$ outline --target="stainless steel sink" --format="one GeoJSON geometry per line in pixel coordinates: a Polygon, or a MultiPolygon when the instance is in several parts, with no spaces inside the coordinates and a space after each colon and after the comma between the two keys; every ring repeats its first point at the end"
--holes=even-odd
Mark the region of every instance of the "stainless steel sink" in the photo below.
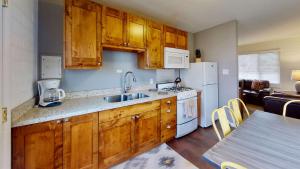
{"type": "Polygon", "coordinates": [[[134,93],[130,94],[126,94],[116,95],[104,97],[104,101],[105,100],[108,102],[112,103],[117,102],[121,102],[125,101],[138,99],[145,98],[149,97],[149,96],[143,93],[134,93]]]}

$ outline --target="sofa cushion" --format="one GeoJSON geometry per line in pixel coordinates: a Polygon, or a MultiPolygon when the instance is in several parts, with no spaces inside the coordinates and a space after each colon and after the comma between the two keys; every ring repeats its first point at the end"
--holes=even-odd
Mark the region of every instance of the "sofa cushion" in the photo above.
{"type": "Polygon", "coordinates": [[[247,90],[251,90],[252,80],[244,80],[244,89],[247,90]]]}
{"type": "Polygon", "coordinates": [[[264,89],[265,87],[265,82],[264,81],[254,80],[253,80],[251,85],[251,89],[254,90],[258,91],[264,89]]]}

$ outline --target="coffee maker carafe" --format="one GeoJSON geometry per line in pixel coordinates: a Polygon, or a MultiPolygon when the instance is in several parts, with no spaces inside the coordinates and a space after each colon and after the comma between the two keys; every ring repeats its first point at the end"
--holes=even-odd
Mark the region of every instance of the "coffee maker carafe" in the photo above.
{"type": "Polygon", "coordinates": [[[41,80],[36,83],[38,83],[39,99],[39,105],[43,107],[49,107],[59,105],[62,103],[62,99],[65,97],[65,93],[64,90],[60,89],[59,90],[60,80],[58,79],[52,79],[48,80],[41,80]]]}

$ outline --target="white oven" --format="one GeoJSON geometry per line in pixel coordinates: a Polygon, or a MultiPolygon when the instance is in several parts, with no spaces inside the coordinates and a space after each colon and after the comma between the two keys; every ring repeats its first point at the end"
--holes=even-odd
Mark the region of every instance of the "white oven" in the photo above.
{"type": "Polygon", "coordinates": [[[164,50],[164,68],[189,68],[189,52],[188,50],[184,50],[180,49],[172,48],[165,47],[164,50]]]}
{"type": "Polygon", "coordinates": [[[197,94],[195,90],[193,90],[186,92],[178,93],[177,100],[177,129],[176,138],[182,137],[183,136],[197,129],[198,125],[198,121],[197,102],[197,94]]]}

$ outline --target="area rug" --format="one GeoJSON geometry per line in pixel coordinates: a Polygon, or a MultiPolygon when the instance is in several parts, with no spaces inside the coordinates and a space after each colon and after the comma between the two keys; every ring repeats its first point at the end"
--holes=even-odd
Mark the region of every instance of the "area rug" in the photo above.
{"type": "Polygon", "coordinates": [[[163,144],[151,150],[136,157],[111,168],[112,169],[199,169],[195,166],[190,162],[185,159],[175,151],[167,145],[163,144]]]}

